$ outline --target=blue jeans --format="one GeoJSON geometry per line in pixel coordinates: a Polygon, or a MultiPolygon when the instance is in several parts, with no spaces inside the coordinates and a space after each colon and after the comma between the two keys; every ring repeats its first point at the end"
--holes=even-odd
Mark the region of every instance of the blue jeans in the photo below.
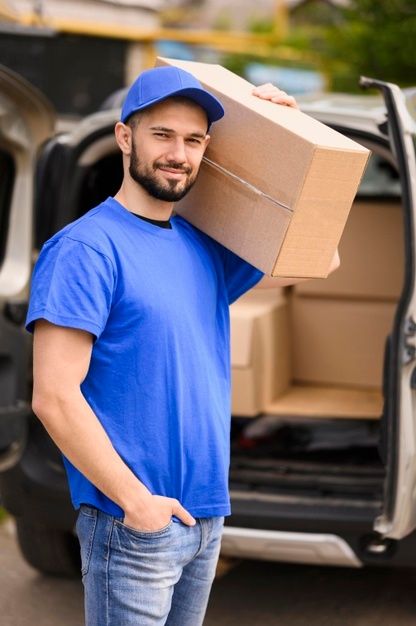
{"type": "Polygon", "coordinates": [[[81,548],[82,573],[85,595],[85,608],[86,626],[202,626],[217,563],[224,517],[199,518],[195,527],[189,527],[180,522],[172,521],[164,528],[155,532],[143,532],[128,527],[119,519],[106,514],[92,507],[82,506],[79,513],[76,528],[81,548]]]}

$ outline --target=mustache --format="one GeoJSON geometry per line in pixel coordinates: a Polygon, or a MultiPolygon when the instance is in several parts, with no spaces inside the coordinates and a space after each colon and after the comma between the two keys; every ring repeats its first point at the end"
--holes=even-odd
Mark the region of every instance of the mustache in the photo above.
{"type": "Polygon", "coordinates": [[[154,165],[154,169],[163,168],[175,169],[176,170],[184,173],[189,174],[193,171],[191,167],[185,167],[181,164],[176,162],[170,162],[166,163],[156,162],[154,165]]]}

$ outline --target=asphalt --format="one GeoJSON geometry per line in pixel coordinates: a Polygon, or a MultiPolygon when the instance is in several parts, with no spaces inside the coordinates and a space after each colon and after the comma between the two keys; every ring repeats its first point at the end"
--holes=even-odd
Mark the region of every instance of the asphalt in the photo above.
{"type": "MultiPolygon", "coordinates": [[[[416,626],[416,570],[378,569],[365,569],[361,570],[298,566],[245,560],[236,562],[221,562],[218,577],[214,584],[204,626],[416,626]]],[[[0,527],[0,626],[83,626],[82,586],[79,580],[66,580],[42,576],[24,562],[17,548],[12,522],[8,521],[0,527]]]]}

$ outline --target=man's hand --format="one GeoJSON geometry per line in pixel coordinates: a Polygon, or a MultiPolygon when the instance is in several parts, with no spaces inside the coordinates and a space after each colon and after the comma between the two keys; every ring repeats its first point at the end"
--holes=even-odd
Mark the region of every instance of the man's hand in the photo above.
{"type": "Polygon", "coordinates": [[[144,508],[139,511],[136,510],[126,511],[123,523],[130,527],[140,531],[151,532],[157,531],[167,526],[170,522],[173,515],[189,526],[195,525],[196,521],[184,507],[180,504],[178,500],[168,497],[153,495],[146,499],[144,508]]]}
{"type": "Polygon", "coordinates": [[[340,267],[340,261],[339,250],[338,247],[332,259],[328,274],[330,274],[336,270],[340,267]]]}
{"type": "Polygon", "coordinates": [[[298,105],[294,97],[289,95],[272,84],[271,83],[267,83],[257,87],[253,90],[252,94],[262,99],[270,101],[274,103],[298,109],[298,105]]]}

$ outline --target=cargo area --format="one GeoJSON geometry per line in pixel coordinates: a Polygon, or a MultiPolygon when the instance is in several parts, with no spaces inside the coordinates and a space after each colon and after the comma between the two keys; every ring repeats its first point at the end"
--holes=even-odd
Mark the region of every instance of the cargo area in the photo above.
{"type": "Polygon", "coordinates": [[[232,398],[233,417],[231,487],[281,495],[296,494],[377,501],[381,499],[384,473],[382,458],[383,366],[386,341],[391,329],[403,281],[404,263],[402,207],[397,199],[380,199],[375,197],[355,200],[340,245],[341,267],[327,279],[306,281],[289,288],[270,290],[254,289],[231,306],[233,391],[232,398]]]}

